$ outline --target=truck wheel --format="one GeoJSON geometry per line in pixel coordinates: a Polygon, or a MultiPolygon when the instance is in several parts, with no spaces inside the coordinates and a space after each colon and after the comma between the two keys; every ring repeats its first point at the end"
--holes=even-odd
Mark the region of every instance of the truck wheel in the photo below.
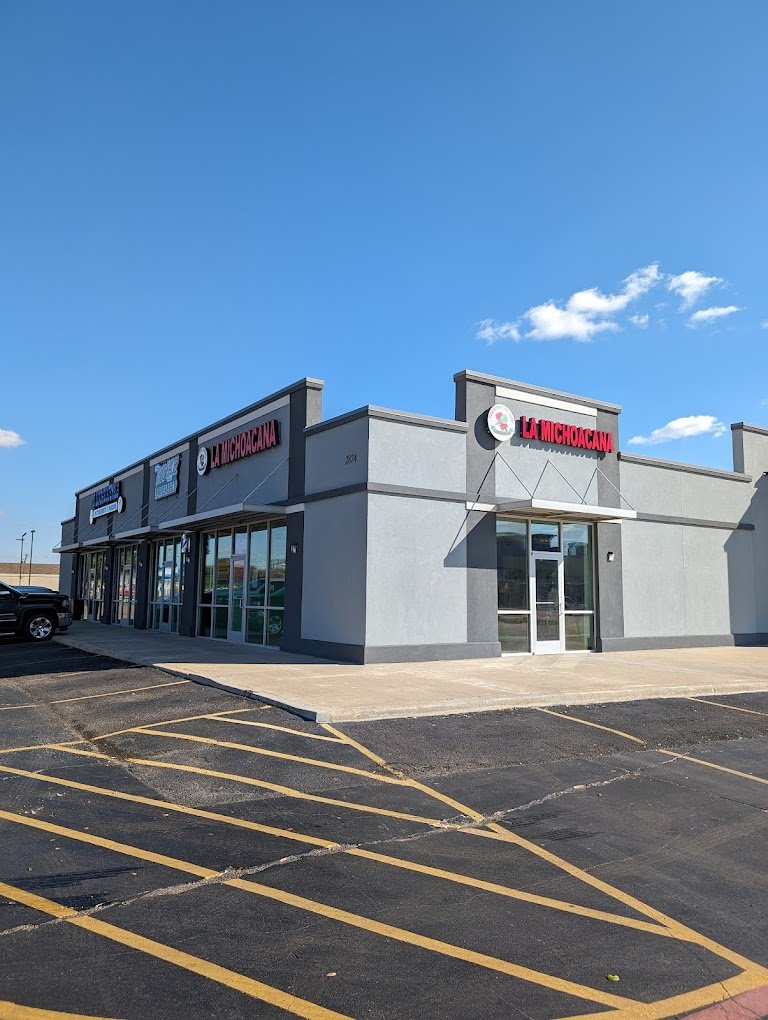
{"type": "Polygon", "coordinates": [[[24,624],[23,629],[24,635],[31,640],[39,642],[51,639],[57,626],[54,620],[51,616],[41,613],[29,615],[24,624]]]}

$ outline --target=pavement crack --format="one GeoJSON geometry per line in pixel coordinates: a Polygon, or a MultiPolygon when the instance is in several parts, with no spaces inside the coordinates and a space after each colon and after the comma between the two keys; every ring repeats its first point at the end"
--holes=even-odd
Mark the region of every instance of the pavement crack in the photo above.
{"type": "Polygon", "coordinates": [[[627,773],[608,779],[586,784],[577,784],[514,807],[498,810],[475,820],[461,814],[442,819],[430,828],[416,830],[409,834],[353,843],[338,843],[328,847],[317,847],[307,851],[282,856],[270,861],[247,867],[228,867],[212,875],[186,882],[175,883],[139,893],[126,899],[101,903],[75,911],[67,917],[47,919],[37,923],[20,925],[0,931],[0,937],[32,932],[58,924],[71,922],[77,918],[88,917],[113,909],[119,909],[167,896],[177,896],[261,874],[265,872],[314,859],[342,854],[359,849],[368,850],[428,839],[445,833],[484,828],[491,823],[503,821],[512,815],[571,794],[609,785],[632,777],[639,773],[627,773]]]}

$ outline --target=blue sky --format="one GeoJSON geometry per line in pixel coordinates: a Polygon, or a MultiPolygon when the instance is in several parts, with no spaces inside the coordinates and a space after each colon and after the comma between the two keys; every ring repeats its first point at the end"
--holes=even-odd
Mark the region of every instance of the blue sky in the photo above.
{"type": "Polygon", "coordinates": [[[416,0],[297,2],[57,2],[9,0],[0,11],[0,288],[0,560],[18,556],[17,536],[35,526],[40,553],[56,544],[60,520],[72,514],[74,490],[302,375],[326,379],[326,416],[369,403],[451,417],[454,372],[465,367],[622,403],[622,447],[651,455],[729,468],[731,421],[768,422],[766,235],[768,142],[762,125],[768,76],[764,51],[768,12],[764,0],[627,3],[416,0]]]}

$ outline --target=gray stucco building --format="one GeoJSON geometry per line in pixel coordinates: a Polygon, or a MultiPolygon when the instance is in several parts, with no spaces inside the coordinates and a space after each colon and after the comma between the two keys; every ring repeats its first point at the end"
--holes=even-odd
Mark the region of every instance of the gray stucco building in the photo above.
{"type": "Polygon", "coordinates": [[[76,493],[74,517],[62,523],[61,590],[74,596],[77,616],[102,623],[177,632],[183,635],[260,644],[358,662],[485,657],[507,653],[601,651],[671,646],[768,643],[768,429],[741,423],[732,426],[734,471],[720,471],[620,453],[618,405],[468,371],[455,375],[455,419],[441,419],[368,406],[322,421],[322,382],[304,379],[76,493]]]}

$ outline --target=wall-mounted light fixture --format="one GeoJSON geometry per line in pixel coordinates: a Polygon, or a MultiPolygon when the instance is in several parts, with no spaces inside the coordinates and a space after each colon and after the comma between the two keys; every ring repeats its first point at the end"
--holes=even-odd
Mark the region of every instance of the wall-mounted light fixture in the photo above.
{"type": "Polygon", "coordinates": [[[613,551],[609,551],[608,553],[607,551],[607,561],[609,562],[613,562],[615,558],[615,554],[613,551]]]}

